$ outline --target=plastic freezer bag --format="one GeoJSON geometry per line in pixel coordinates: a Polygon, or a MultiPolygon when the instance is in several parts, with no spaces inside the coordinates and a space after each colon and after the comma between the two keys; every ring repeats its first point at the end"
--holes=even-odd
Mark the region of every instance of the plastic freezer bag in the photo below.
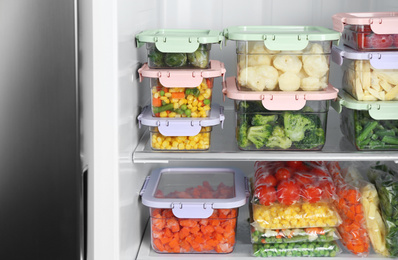
{"type": "Polygon", "coordinates": [[[253,255],[260,257],[277,257],[281,256],[290,257],[333,257],[341,253],[341,249],[339,247],[336,242],[316,242],[312,243],[292,243],[288,244],[284,243],[276,244],[253,244],[253,255]]]}
{"type": "Polygon", "coordinates": [[[328,242],[340,239],[340,235],[335,228],[322,228],[318,227],[314,228],[306,228],[284,229],[278,229],[274,230],[268,229],[257,229],[253,227],[251,229],[251,242],[255,244],[286,243],[311,242],[328,242]]]}

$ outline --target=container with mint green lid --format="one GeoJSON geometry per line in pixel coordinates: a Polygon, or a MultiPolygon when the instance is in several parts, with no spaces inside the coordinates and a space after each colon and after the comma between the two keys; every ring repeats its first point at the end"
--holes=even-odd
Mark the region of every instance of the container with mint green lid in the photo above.
{"type": "Polygon", "coordinates": [[[224,38],[221,32],[214,30],[198,30],[176,29],[158,29],[156,30],[149,30],[143,31],[136,35],[136,41],[137,47],[142,47],[145,43],[148,51],[148,64],[149,68],[196,68],[205,69],[209,68],[211,44],[221,44],[224,38]]]}
{"type": "Polygon", "coordinates": [[[259,91],[279,90],[284,91],[317,91],[327,88],[329,81],[329,59],[333,41],[339,40],[340,34],[332,30],[323,27],[309,26],[238,26],[226,28],[223,33],[227,40],[236,41],[237,65],[237,81],[239,89],[259,91]]]}
{"type": "Polygon", "coordinates": [[[346,92],[340,90],[338,99],[334,102],[332,102],[332,106],[337,112],[341,113],[341,120],[340,127],[343,134],[356,148],[358,150],[398,150],[398,102],[394,101],[359,101],[346,92]]]}

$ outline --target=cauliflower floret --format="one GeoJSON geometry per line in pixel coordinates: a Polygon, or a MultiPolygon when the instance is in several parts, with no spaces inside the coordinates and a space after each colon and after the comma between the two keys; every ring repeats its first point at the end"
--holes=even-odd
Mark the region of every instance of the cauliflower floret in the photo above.
{"type": "Polygon", "coordinates": [[[308,77],[308,76],[304,70],[305,69],[301,69],[299,73],[297,75],[302,79],[308,77]]]}
{"type": "Polygon", "coordinates": [[[278,71],[271,66],[265,65],[260,65],[262,66],[247,67],[242,70],[240,70],[238,78],[238,83],[242,86],[247,87],[253,90],[258,91],[262,91],[265,89],[269,90],[273,90],[276,86],[278,81],[278,71]]]}
{"type": "Polygon", "coordinates": [[[322,83],[319,78],[312,77],[302,78],[302,84],[301,89],[305,91],[314,91],[322,89],[322,83]]]}
{"type": "Polygon", "coordinates": [[[239,55],[239,65],[240,69],[242,69],[246,67],[258,66],[263,65],[271,65],[271,62],[272,56],[268,54],[251,54],[247,55],[239,55]]]}
{"type": "Polygon", "coordinates": [[[285,91],[295,91],[299,89],[301,84],[301,80],[299,76],[295,73],[291,72],[284,72],[279,78],[279,86],[280,90],[285,91]]]}
{"type": "Polygon", "coordinates": [[[306,73],[311,77],[321,78],[327,74],[329,70],[329,65],[327,59],[324,55],[312,55],[312,54],[308,56],[303,56],[303,67],[306,73]]]}
{"type": "Polygon", "coordinates": [[[273,63],[274,67],[284,72],[288,72],[299,73],[302,67],[302,63],[298,57],[297,56],[287,55],[279,55],[274,59],[273,63]]]}

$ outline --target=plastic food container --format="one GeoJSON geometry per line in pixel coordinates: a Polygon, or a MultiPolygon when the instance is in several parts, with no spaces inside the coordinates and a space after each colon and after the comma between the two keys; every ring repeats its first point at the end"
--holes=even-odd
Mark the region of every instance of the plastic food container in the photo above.
{"type": "Polygon", "coordinates": [[[398,52],[359,52],[345,46],[333,46],[332,51],[332,60],[341,67],[343,73],[342,82],[342,87],[345,90],[358,100],[372,101],[379,100],[398,100],[398,52]]]}
{"type": "Polygon", "coordinates": [[[398,12],[370,12],[368,13],[339,13],[332,16],[334,30],[342,32],[341,40],[343,44],[359,51],[392,50],[398,50],[398,12]]]}
{"type": "Polygon", "coordinates": [[[196,30],[174,29],[161,29],[157,30],[150,30],[144,31],[136,35],[136,43],[138,48],[145,44],[148,52],[148,66],[151,68],[196,68],[205,69],[209,67],[211,44],[221,44],[224,38],[220,32],[212,30],[196,30]]]}
{"type": "Polygon", "coordinates": [[[398,103],[391,101],[357,101],[347,93],[341,92],[337,101],[332,103],[332,105],[336,111],[342,114],[340,127],[343,134],[355,146],[357,150],[398,150],[398,113],[398,103]]]}
{"type": "Polygon", "coordinates": [[[150,208],[151,242],[154,251],[160,253],[230,253],[234,250],[237,224],[238,208],[246,204],[248,193],[247,181],[243,174],[240,170],[232,168],[162,168],[154,170],[146,180],[141,192],[142,198],[142,203],[150,208]]]}
{"type": "Polygon", "coordinates": [[[236,84],[234,77],[228,77],[225,83],[223,92],[226,96],[235,100],[236,124],[236,138],[239,149],[244,150],[321,150],[325,142],[327,122],[327,118],[329,107],[329,100],[336,98],[338,91],[330,85],[326,90],[309,92],[264,92],[242,91],[238,90],[236,84]]]}
{"type": "Polygon", "coordinates": [[[295,91],[299,90],[310,91],[316,91],[322,89],[327,88],[329,79],[329,58],[332,45],[332,42],[338,40],[341,35],[337,32],[323,27],[301,26],[240,26],[236,27],[231,27],[224,30],[224,35],[226,39],[236,41],[237,65],[237,76],[238,88],[247,90],[258,91],[295,91]]]}
{"type": "Polygon", "coordinates": [[[145,125],[150,127],[151,148],[154,150],[165,151],[202,151],[210,149],[211,139],[211,127],[220,124],[222,128],[225,117],[223,111],[223,107],[221,107],[217,104],[213,104],[213,108],[208,118],[165,118],[153,117],[149,106],[145,107],[142,113],[138,116],[139,126],[145,125]]]}
{"type": "Polygon", "coordinates": [[[146,63],[138,70],[140,77],[140,81],[144,77],[150,78],[152,115],[156,117],[167,117],[171,118],[176,117],[190,117],[194,118],[203,117],[208,117],[210,113],[214,80],[214,78],[224,76],[226,70],[223,63],[212,59],[210,68],[201,70],[186,69],[180,70],[156,69],[150,69],[146,63]]]}

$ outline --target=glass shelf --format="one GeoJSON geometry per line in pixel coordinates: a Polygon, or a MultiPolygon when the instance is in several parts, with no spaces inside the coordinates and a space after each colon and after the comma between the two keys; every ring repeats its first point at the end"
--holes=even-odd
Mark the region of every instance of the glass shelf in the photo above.
{"type": "Polygon", "coordinates": [[[224,108],[225,120],[223,130],[219,125],[212,129],[210,150],[201,152],[166,152],[152,151],[149,139],[149,131],[145,131],[138,145],[133,153],[133,163],[167,163],[171,161],[237,161],[274,160],[310,160],[329,161],[333,160],[338,161],[394,161],[398,162],[398,151],[394,152],[388,151],[357,151],[355,147],[341,134],[340,127],[339,114],[331,108],[329,109],[326,142],[321,151],[242,151],[237,147],[235,137],[235,114],[232,108],[224,108]]]}

